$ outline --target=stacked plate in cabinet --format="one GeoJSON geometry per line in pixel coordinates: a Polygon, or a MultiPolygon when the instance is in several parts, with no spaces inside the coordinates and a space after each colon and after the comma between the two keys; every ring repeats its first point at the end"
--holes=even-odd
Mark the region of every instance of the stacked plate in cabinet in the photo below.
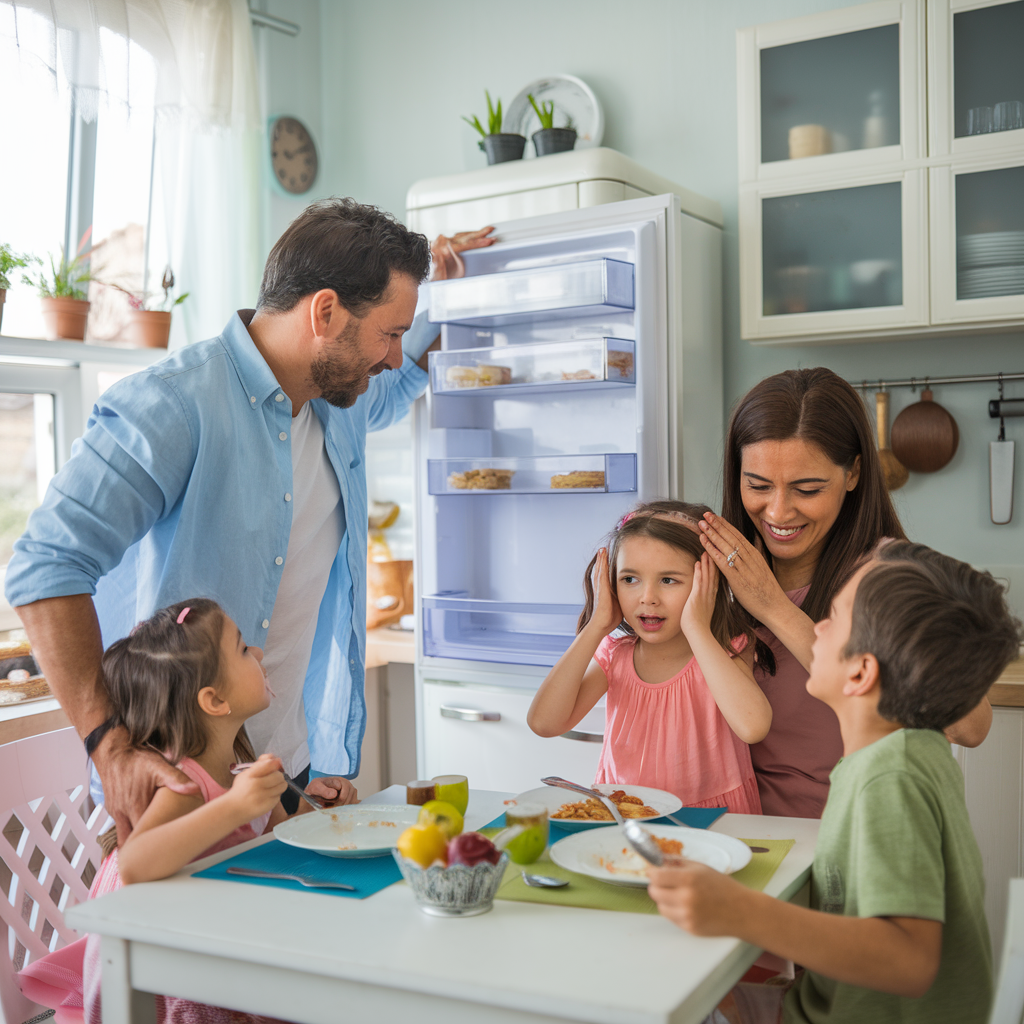
{"type": "Polygon", "coordinates": [[[958,269],[957,280],[957,296],[959,300],[1024,294],[1024,231],[1000,231],[961,235],[958,239],[957,256],[958,269]]]}

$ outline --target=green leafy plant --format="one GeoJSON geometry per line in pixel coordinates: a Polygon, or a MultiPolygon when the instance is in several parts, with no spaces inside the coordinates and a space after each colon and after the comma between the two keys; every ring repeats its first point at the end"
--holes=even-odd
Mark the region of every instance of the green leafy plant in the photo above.
{"type": "Polygon", "coordinates": [[[539,106],[532,94],[528,94],[528,99],[539,119],[541,126],[541,130],[552,129],[554,126],[554,101],[541,101],[539,106]]]}
{"type": "Polygon", "coordinates": [[[3,242],[0,246],[0,289],[9,289],[11,285],[8,275],[10,271],[19,268],[26,268],[35,258],[27,254],[18,254],[14,252],[9,244],[3,242]]]}
{"type": "Polygon", "coordinates": [[[488,112],[488,128],[486,132],[476,114],[471,117],[461,117],[484,138],[490,134],[500,134],[502,130],[502,104],[500,98],[494,106],[488,93],[485,89],[488,112]]]}
{"type": "MultiPolygon", "coordinates": [[[[92,278],[85,262],[97,246],[86,250],[85,247],[91,235],[91,226],[83,235],[74,256],[69,260],[62,246],[60,262],[56,261],[53,255],[49,255],[50,272],[48,276],[45,271],[37,272],[35,276],[23,275],[22,282],[36,288],[41,298],[68,298],[82,300],[87,299],[87,292],[82,286],[87,284],[92,278]]],[[[34,256],[30,261],[42,265],[42,260],[34,256]]]]}

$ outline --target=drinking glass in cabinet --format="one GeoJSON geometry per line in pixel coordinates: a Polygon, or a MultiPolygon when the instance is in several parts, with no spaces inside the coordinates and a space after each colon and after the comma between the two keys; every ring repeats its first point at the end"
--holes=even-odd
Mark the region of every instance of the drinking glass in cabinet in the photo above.
{"type": "Polygon", "coordinates": [[[902,202],[900,181],[873,185],[777,197],[766,197],[762,200],[763,308],[765,316],[902,305],[902,202]]]}
{"type": "Polygon", "coordinates": [[[763,163],[845,151],[895,145],[900,142],[899,85],[899,25],[894,24],[762,49],[760,53],[761,115],[761,159],[763,163]]]}
{"type": "Polygon", "coordinates": [[[1021,53],[1024,42],[1024,0],[998,4],[955,13],[953,17],[954,103],[954,134],[958,137],[1024,128],[1024,60],[1021,53]]]}
{"type": "Polygon", "coordinates": [[[1024,294],[1024,166],[956,175],[957,300],[978,299],[1024,294]]]}

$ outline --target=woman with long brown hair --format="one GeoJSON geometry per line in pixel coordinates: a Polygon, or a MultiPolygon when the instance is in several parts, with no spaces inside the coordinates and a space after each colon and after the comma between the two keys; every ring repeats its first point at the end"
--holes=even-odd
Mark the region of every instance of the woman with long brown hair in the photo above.
{"type": "MultiPolygon", "coordinates": [[[[726,441],[722,515],[706,514],[701,525],[703,543],[772,653],[755,667],[755,677],[773,708],[772,728],[763,741],[750,747],[764,814],[819,817],[828,794],[828,777],[844,750],[833,711],[805,692],[815,623],[828,616],[833,598],[857,565],[883,538],[906,538],[887,491],[865,408],[853,387],[830,370],[821,367],[777,373],[752,387],[732,413],[726,441]]],[[[986,699],[969,717],[947,732],[950,739],[970,746],[981,742],[988,730],[992,712],[986,699]]]]}

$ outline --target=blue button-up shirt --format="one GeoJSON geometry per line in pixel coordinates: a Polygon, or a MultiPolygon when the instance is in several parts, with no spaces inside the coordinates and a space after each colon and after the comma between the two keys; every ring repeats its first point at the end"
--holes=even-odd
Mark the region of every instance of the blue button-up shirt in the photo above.
{"type": "MultiPolygon", "coordinates": [[[[263,647],[283,568],[278,558],[287,551],[292,516],[291,403],[247,332],[245,312],[232,318],[220,337],[184,348],[112,386],[100,397],[80,438],[15,545],[6,576],[6,597],[13,607],[56,596],[94,594],[105,648],[162,607],[192,597],[212,597],[235,620],[248,644],[263,647]]],[[[310,595],[310,613],[318,618],[303,694],[312,767],[321,772],[352,777],[358,773],[365,722],[364,678],[367,497],[364,460],[366,431],[382,429],[402,417],[425,387],[427,376],[415,363],[436,332],[421,314],[406,335],[404,365],[371,378],[367,392],[349,409],[339,409],[318,398],[311,403],[323,427],[327,454],[336,472],[348,525],[322,595],[310,595]]]]}

